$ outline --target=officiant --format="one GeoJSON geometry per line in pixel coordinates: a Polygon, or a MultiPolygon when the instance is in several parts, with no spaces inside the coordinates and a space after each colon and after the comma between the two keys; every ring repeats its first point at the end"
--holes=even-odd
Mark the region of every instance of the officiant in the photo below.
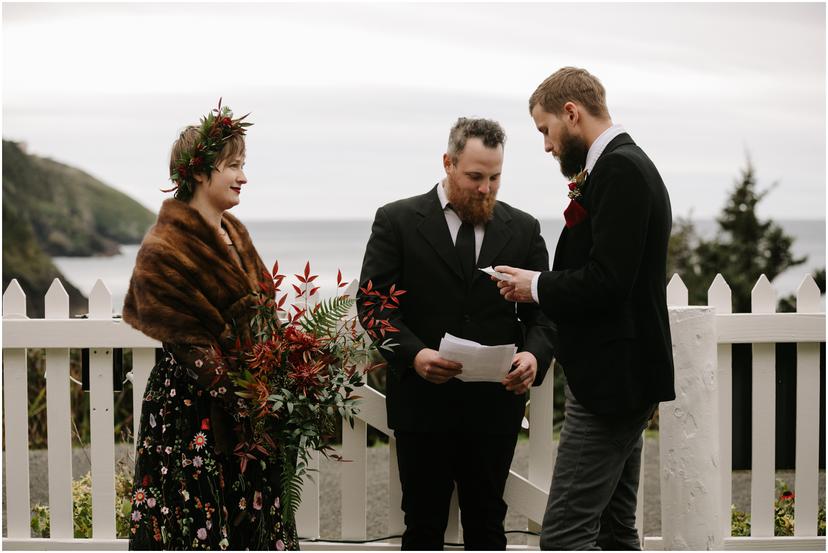
{"type": "MultiPolygon", "coordinates": [[[[530,386],[541,384],[552,358],[553,325],[535,304],[504,303],[494,282],[480,268],[499,264],[548,270],[548,253],[536,218],[496,199],[500,184],[506,135],[500,125],[492,120],[460,118],[450,131],[447,150],[442,159],[446,177],[426,193],[391,203],[378,209],[366,249],[360,282],[385,291],[393,285],[404,290],[399,308],[383,312],[400,332],[388,335],[398,345],[383,354],[388,362],[386,385],[388,424],[395,434],[406,528],[402,541],[402,549],[442,550],[453,488],[457,487],[466,550],[504,550],[506,542],[503,523],[507,507],[502,498],[530,386]],[[517,348],[511,370],[501,382],[464,382],[457,378],[465,368],[438,355],[440,339],[447,333],[486,345],[514,344],[517,348]]],[[[362,292],[357,299],[362,312],[369,297],[362,292]]]]}

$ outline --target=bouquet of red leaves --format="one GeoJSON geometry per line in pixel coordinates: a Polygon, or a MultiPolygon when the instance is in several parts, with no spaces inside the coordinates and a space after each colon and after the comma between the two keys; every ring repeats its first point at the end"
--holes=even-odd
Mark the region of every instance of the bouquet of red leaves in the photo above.
{"type": "MultiPolygon", "coordinates": [[[[309,452],[315,450],[333,458],[331,443],[336,433],[337,415],[353,425],[360,398],[353,392],[363,384],[363,375],[383,365],[376,354],[379,349],[392,349],[395,345],[388,335],[398,331],[386,319],[373,319],[373,310],[395,309],[404,291],[391,288],[387,295],[373,289],[370,282],[362,292],[370,297],[371,308],[366,315],[366,330],[358,324],[354,298],[339,294],[312,306],[310,301],[319,289],[313,283],[317,276],[311,274],[309,262],[293,287],[295,300],[288,305],[288,294],[280,291],[285,275],[278,274],[278,261],[270,275],[266,272],[255,297],[255,314],[251,322],[252,343],[237,340],[234,351],[224,352],[240,402],[241,412],[252,424],[252,440],[238,444],[235,451],[244,472],[248,462],[266,458],[278,461],[281,466],[281,503],[284,515],[292,517],[300,504],[303,478],[308,474],[309,452]]],[[[339,271],[337,278],[337,292],[346,285],[339,271]]]]}

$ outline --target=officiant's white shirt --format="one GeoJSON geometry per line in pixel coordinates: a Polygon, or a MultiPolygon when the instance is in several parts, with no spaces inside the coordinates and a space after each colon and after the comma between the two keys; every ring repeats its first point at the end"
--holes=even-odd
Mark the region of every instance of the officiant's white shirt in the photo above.
{"type": "MultiPolygon", "coordinates": [[[[590,147],[586,158],[585,169],[589,175],[592,171],[595,164],[608,144],[619,135],[626,132],[623,126],[615,124],[608,128],[600,135],[596,139],[590,147]]],[[[532,297],[535,303],[539,303],[538,292],[538,284],[540,272],[537,272],[532,279],[531,288],[532,297]]]]}
{"type": "MultiPolygon", "coordinates": [[[[456,244],[456,239],[460,228],[463,223],[455,211],[448,206],[449,202],[446,192],[444,188],[445,184],[445,180],[437,185],[437,192],[451,236],[452,242],[456,244]]],[[[479,224],[474,226],[475,242],[475,263],[479,256],[485,232],[485,225],[479,224]]]]}

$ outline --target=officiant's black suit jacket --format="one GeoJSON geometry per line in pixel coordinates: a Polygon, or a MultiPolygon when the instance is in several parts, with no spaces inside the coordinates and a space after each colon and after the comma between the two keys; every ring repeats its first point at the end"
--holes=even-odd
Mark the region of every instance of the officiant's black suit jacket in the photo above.
{"type": "Polygon", "coordinates": [[[556,248],[552,271],[542,273],[537,285],[541,309],[556,323],[558,334],[556,357],[563,367],[569,385],[576,399],[589,410],[598,414],[621,414],[639,411],[654,403],[675,399],[671,338],[666,301],[666,262],[672,219],[669,196],[656,167],[626,132],[613,139],[604,150],[584,184],[580,200],[589,216],[577,225],[563,229],[556,248]]]}
{"type": "MultiPolygon", "coordinates": [[[[392,353],[382,352],[388,363],[386,386],[388,425],[397,431],[438,432],[462,430],[495,433],[517,433],[524,410],[526,397],[506,390],[501,383],[463,382],[454,378],[443,384],[433,384],[420,377],[413,368],[414,357],[423,347],[438,350],[440,341],[446,332],[487,345],[516,344],[518,349],[532,352],[538,361],[537,385],[541,383],[552,358],[553,326],[536,305],[510,303],[503,300],[495,283],[483,271],[476,271],[471,283],[465,281],[435,186],[428,193],[388,204],[378,209],[367,246],[360,279],[363,288],[370,280],[375,288],[385,291],[393,284],[405,291],[399,309],[386,313],[400,332],[388,335],[399,344],[392,353]]],[[[488,223],[477,263],[478,267],[505,264],[541,270],[548,269],[548,253],[535,218],[502,202],[497,202],[492,220],[488,223]]],[[[365,297],[360,293],[358,300],[360,311],[365,312],[365,297]]]]}

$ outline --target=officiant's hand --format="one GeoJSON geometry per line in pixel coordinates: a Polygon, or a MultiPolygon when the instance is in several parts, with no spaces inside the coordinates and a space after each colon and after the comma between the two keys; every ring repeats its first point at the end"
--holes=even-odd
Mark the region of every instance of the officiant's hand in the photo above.
{"type": "Polygon", "coordinates": [[[500,293],[507,301],[523,303],[534,303],[531,291],[532,281],[538,271],[533,271],[515,268],[508,266],[498,266],[494,269],[509,276],[509,280],[498,280],[497,283],[500,293]]]}
{"type": "Polygon", "coordinates": [[[512,364],[515,368],[510,372],[506,376],[502,382],[506,389],[513,392],[518,396],[527,392],[534,382],[537,371],[537,360],[531,352],[524,351],[518,353],[514,356],[512,364]]]}
{"type": "Polygon", "coordinates": [[[462,364],[444,359],[439,354],[436,350],[425,348],[418,352],[413,362],[414,368],[418,375],[427,381],[437,384],[442,384],[461,373],[462,364]]]}

